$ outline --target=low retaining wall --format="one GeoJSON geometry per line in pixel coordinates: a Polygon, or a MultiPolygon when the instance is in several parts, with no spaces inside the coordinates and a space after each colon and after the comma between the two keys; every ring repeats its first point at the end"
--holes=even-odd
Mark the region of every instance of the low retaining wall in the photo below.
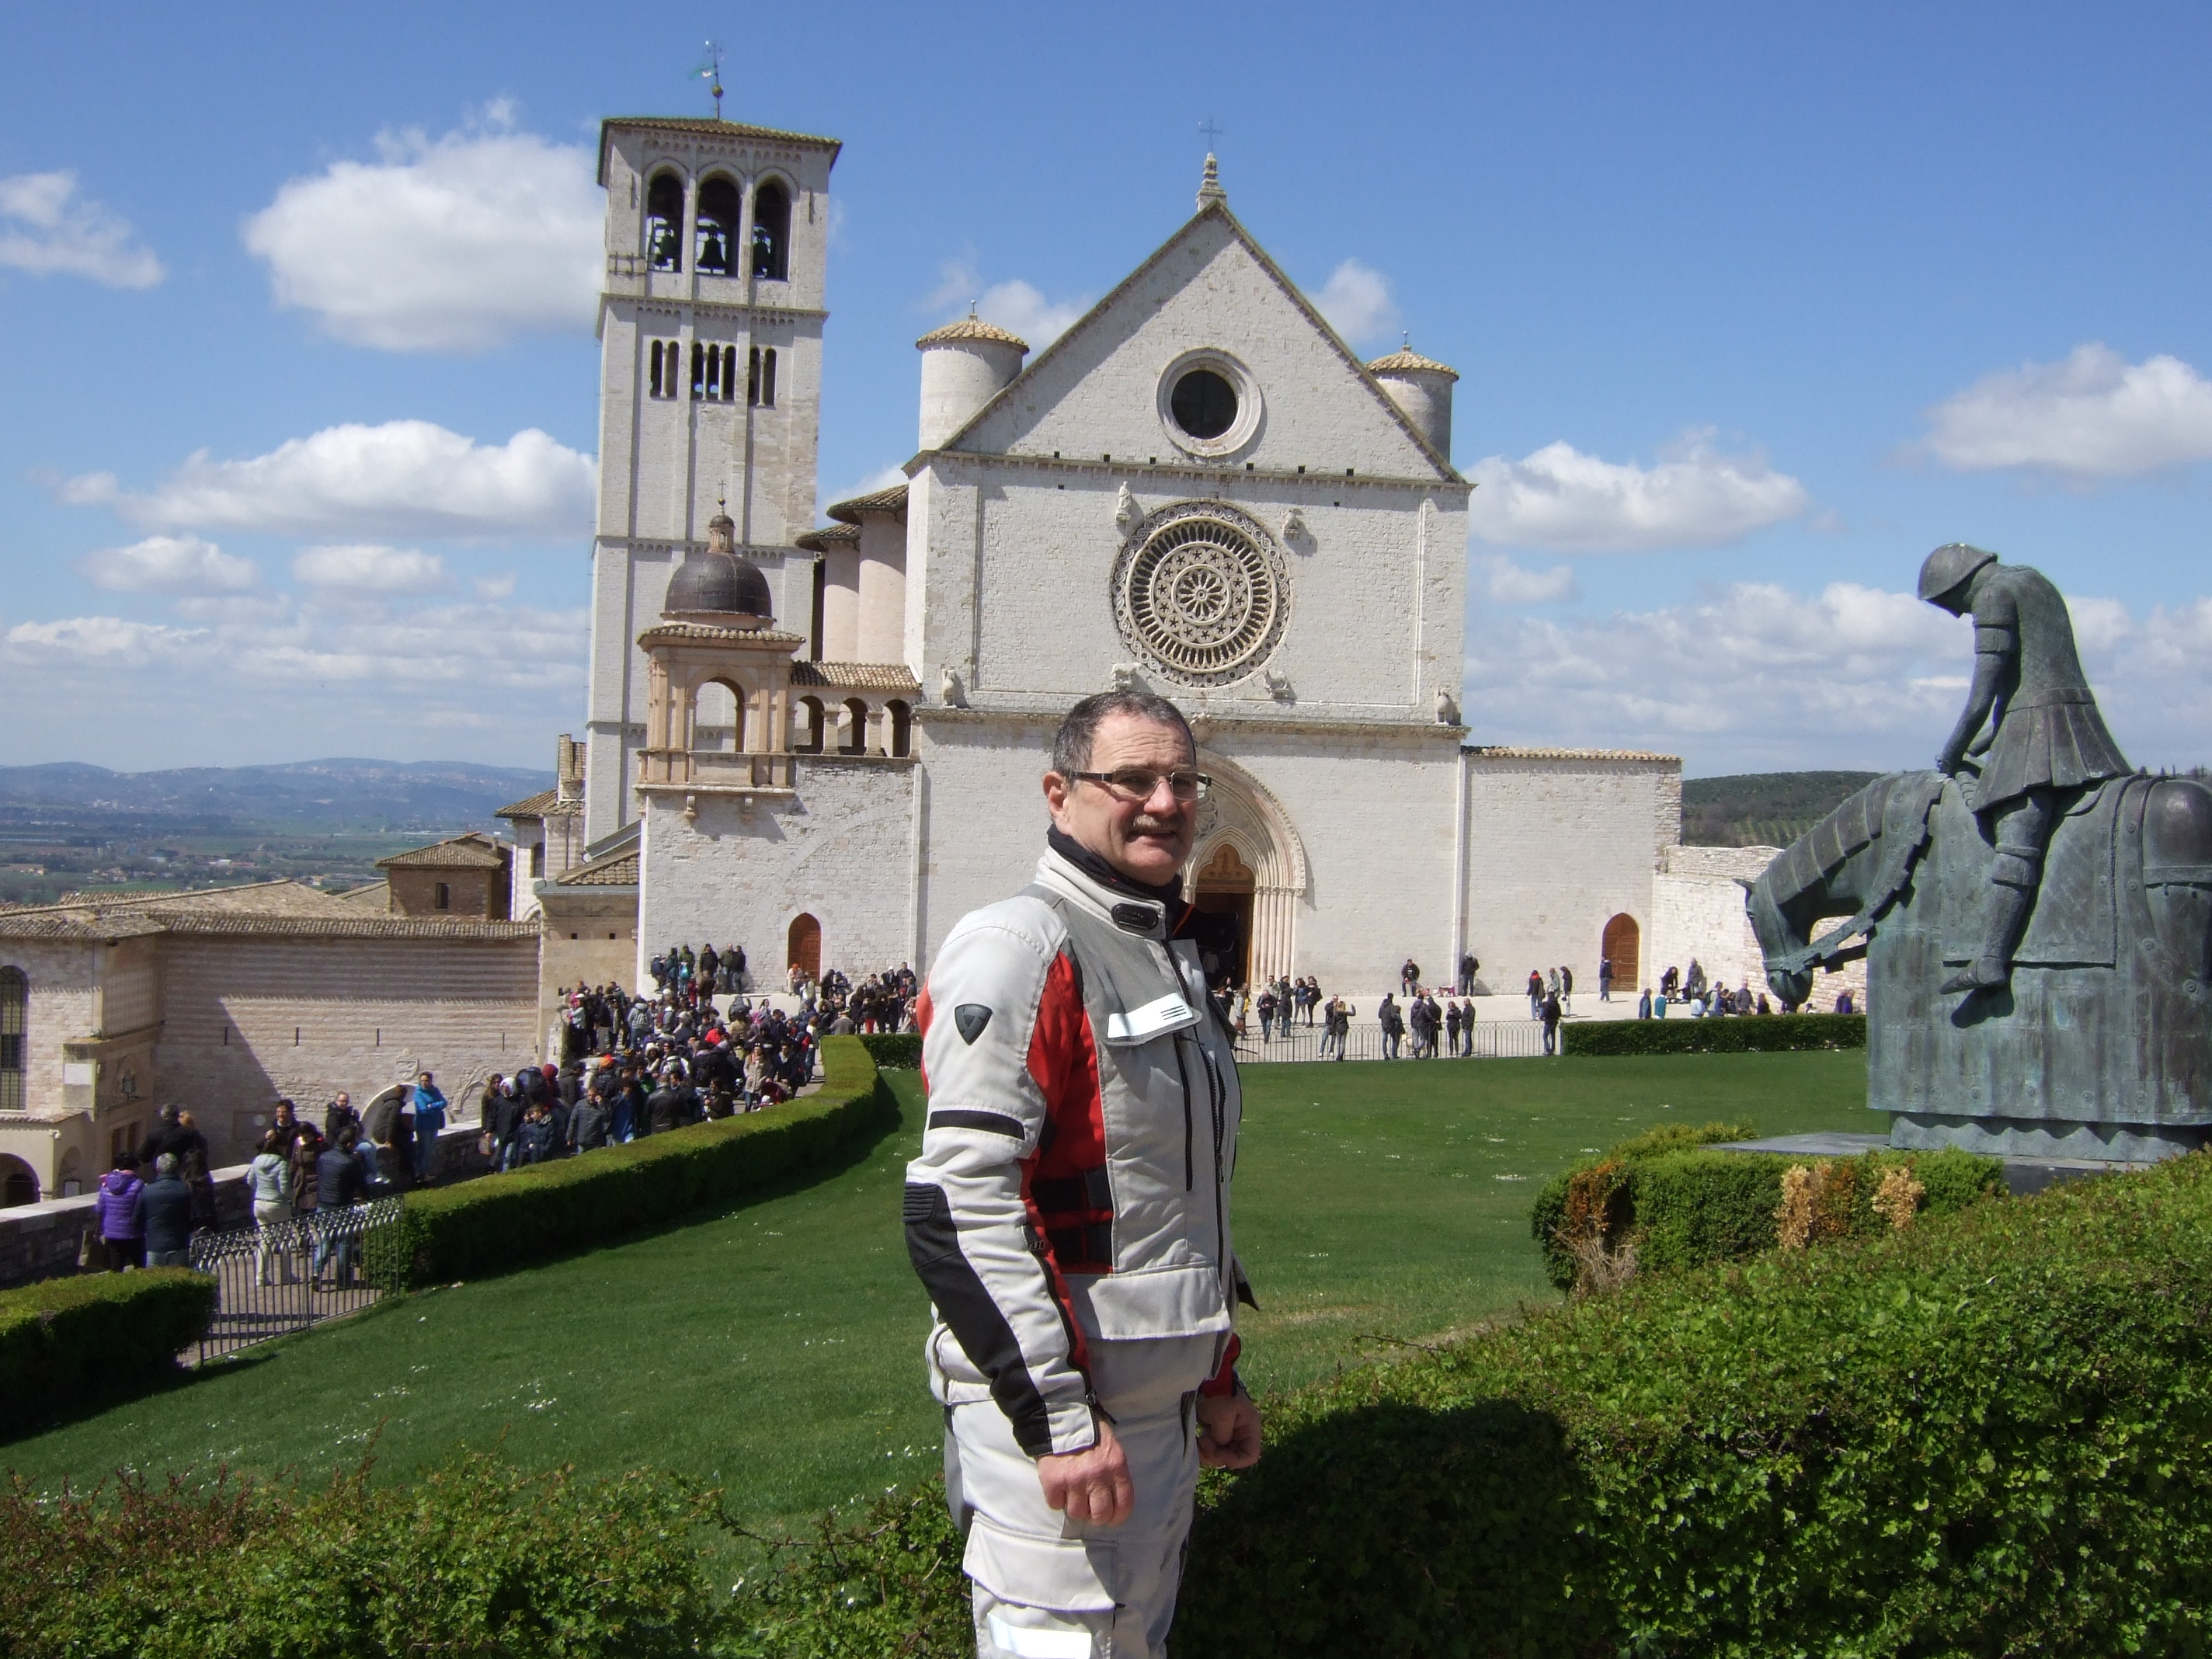
{"type": "MultiPolygon", "coordinates": [[[[56,1200],[0,1210],[0,1287],[10,1287],[76,1272],[83,1234],[98,1227],[98,1194],[56,1200]]],[[[447,1129],[441,1137],[431,1178],[440,1184],[488,1173],[488,1166],[475,1151],[481,1127],[472,1122],[447,1129]]],[[[246,1165],[238,1164],[213,1171],[218,1229],[249,1225],[252,1217],[246,1184],[246,1165]]],[[[380,1149],[389,1173],[390,1148],[380,1149]]]]}

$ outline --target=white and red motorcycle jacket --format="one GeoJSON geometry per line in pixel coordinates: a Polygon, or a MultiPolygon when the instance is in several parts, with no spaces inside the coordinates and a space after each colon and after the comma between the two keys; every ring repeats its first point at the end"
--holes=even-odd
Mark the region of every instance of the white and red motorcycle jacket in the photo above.
{"type": "Polygon", "coordinates": [[[1234,1304],[1251,1298],[1232,1249],[1229,1196],[1242,1104],[1229,1034],[1207,996],[1194,945],[1170,937],[1183,916],[1103,884],[1048,850],[1031,888],[963,917],[936,957],[919,1004],[927,1115],[921,1155],[908,1165],[903,1211],[908,1248],[936,1313],[928,1347],[933,1393],[947,1407],[994,1399],[1030,1456],[1082,1450],[1095,1443],[1094,1409],[1175,1402],[1180,1393],[1227,1394],[1234,1386],[1234,1304]]]}

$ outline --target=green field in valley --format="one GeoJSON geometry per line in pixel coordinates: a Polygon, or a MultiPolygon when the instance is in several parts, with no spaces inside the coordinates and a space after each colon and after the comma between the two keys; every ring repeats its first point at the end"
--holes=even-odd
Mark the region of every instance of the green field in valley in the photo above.
{"type": "MultiPolygon", "coordinates": [[[[570,1462],[590,1472],[661,1466],[726,1486],[734,1511],[764,1528],[793,1526],[824,1509],[935,1472],[939,1424],[921,1379],[927,1304],[906,1261],[898,1219],[901,1169],[920,1139],[919,1082],[895,1073],[901,1123],[844,1160],[718,1214],[490,1279],[396,1299],[359,1318],[252,1351],[161,1394],[0,1448],[0,1461],[41,1487],[89,1484],[125,1466],[153,1475],[230,1469],[317,1478],[374,1449],[380,1476],[402,1479],[465,1441],[535,1468],[570,1462]]],[[[1551,1298],[1526,1219],[1537,1185],[1583,1153],[1665,1121],[1743,1120],[1765,1133],[1867,1127],[1863,1053],[1262,1066],[1244,1071],[1248,1111],[1236,1182],[1237,1243],[1262,1307],[1243,1314],[1246,1376],[1261,1395],[1551,1298]]]]}

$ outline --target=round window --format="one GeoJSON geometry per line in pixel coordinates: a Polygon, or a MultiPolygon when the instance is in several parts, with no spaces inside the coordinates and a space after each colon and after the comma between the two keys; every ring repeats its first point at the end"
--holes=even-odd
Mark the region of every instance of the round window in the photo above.
{"type": "Polygon", "coordinates": [[[1218,371],[1204,367],[1189,369],[1176,380],[1171,394],[1170,409],[1176,425],[1189,436],[1204,441],[1218,438],[1236,423],[1240,407],[1236,388],[1218,371]]]}
{"type": "Polygon", "coordinates": [[[1254,520],[1224,502],[1180,502],[1152,516],[1138,526],[1123,548],[1114,574],[1113,599],[1122,636],[1156,669],[1180,684],[1200,687],[1226,685],[1251,675],[1279,641],[1286,622],[1290,598],[1287,577],[1271,538],[1254,520]]]}

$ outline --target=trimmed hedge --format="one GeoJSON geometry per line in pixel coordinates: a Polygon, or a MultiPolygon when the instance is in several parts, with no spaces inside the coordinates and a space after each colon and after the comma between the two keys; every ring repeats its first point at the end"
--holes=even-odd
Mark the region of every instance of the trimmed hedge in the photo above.
{"type": "Polygon", "coordinates": [[[1586,1228],[1592,1214],[1602,1214],[1609,1243],[1635,1238],[1639,1269],[1668,1271],[1751,1256],[1776,1247],[1784,1171],[1799,1164],[1817,1171],[1841,1164],[1849,1178],[1826,1182],[1819,1195],[1834,1212],[1832,1224],[1817,1225],[1814,1237],[1872,1237],[1893,1231],[1893,1224],[1875,1206],[1885,1175],[1902,1168],[1925,1189],[1916,1207],[1923,1215],[1948,1213],[2006,1192],[2002,1162],[1956,1150],[1931,1152],[1875,1152],[1851,1160],[1686,1150],[1589,1161],[1546,1183],[1531,1206],[1531,1233],[1544,1252],[1547,1273],[1563,1291],[1576,1285],[1579,1266],[1563,1237],[1586,1228]]]}
{"type": "MultiPolygon", "coordinates": [[[[1902,1233],[1653,1278],[1400,1363],[1364,1368],[1265,1402],[1268,1447],[1255,1469],[1204,1478],[1171,1650],[1233,1659],[1316,1659],[1358,1653],[1584,1659],[1621,1654],[1748,1659],[2034,1654],[2051,1659],[2205,1652],[2212,1617],[2212,1156],[2203,1155],[1927,1220],[1902,1233]]],[[[924,1504],[908,1500],[745,1593],[757,1654],[956,1653],[960,1541],[924,1504]]]]}
{"type": "Polygon", "coordinates": [[[860,1040],[878,1067],[884,1069],[919,1069],[921,1062],[922,1038],[919,1032],[863,1034],[860,1040]]]}
{"type": "Polygon", "coordinates": [[[218,1289],[213,1277],[174,1267],[57,1278],[0,1293],[0,1399],[8,1401],[8,1433],[27,1432],[59,1408],[134,1391],[175,1369],[179,1352],[201,1338],[216,1312],[218,1289]]]}
{"type": "Polygon", "coordinates": [[[380,1283],[397,1288],[489,1276],[566,1249],[601,1243],[663,1222],[702,1204],[730,1199],[826,1157],[854,1134],[896,1116],[896,1103],[858,1037],[832,1036],[823,1043],[823,1084],[817,1092],[763,1111],[714,1121],[492,1177],[406,1194],[398,1225],[378,1237],[365,1267],[380,1283]]]}
{"type": "Polygon", "coordinates": [[[1798,1014],[1613,1020],[1566,1024],[1561,1028],[1562,1054],[1571,1056],[1606,1056],[1687,1053],[1779,1052],[1866,1048],[1865,1015],[1798,1014]]]}
{"type": "Polygon", "coordinates": [[[527,1476],[480,1455],[462,1455],[413,1486],[370,1486],[366,1467],[318,1492],[236,1484],[155,1488],[131,1478],[87,1497],[43,1498],[19,1480],[0,1501],[0,1652],[81,1659],[198,1659],[276,1655],[377,1659],[397,1654],[640,1657],[700,1654],[725,1620],[729,1601],[708,1587],[694,1534],[715,1518],[714,1499],[665,1477],[633,1475],[586,1484],[566,1470],[527,1476]]]}

